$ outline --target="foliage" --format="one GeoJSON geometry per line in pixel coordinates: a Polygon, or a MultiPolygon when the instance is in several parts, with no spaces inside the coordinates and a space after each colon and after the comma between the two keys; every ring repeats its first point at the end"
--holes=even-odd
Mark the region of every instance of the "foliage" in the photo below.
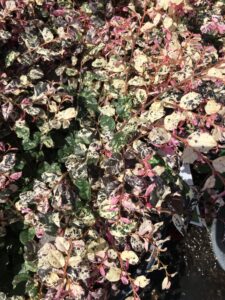
{"type": "MultiPolygon", "coordinates": [[[[0,229],[1,247],[10,250],[4,243],[8,226],[20,223],[19,241],[25,261],[12,282],[13,288],[25,281],[25,295],[31,299],[110,299],[128,284],[132,288],[133,299],[139,299],[139,291],[151,283],[151,272],[159,269],[165,272],[161,289],[169,289],[173,276],[162,261],[169,238],[165,232],[164,218],[179,214],[182,221],[187,213],[185,205],[194,196],[179,175],[180,164],[185,163],[207,166],[211,172],[203,184],[202,193],[207,193],[214,202],[221,199],[223,192],[225,165],[223,148],[225,140],[224,129],[224,84],[225,78],[224,39],[225,29],[222,2],[177,0],[137,1],[8,0],[0,1],[1,9],[0,49],[2,55],[0,81],[1,91],[0,156],[0,213],[1,225],[0,229]],[[152,262],[147,274],[138,274],[132,266],[138,268],[145,259],[152,262]],[[195,19],[196,29],[191,28],[195,19]]],[[[3,299],[11,295],[1,294],[3,299]]],[[[24,299],[18,296],[10,299],[24,299]]]]}

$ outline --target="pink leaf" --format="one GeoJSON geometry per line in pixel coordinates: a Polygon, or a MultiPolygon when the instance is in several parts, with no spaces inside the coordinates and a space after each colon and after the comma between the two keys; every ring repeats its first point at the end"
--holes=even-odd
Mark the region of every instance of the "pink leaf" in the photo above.
{"type": "Polygon", "coordinates": [[[144,239],[144,247],[146,251],[148,251],[149,243],[147,239],[144,239]]]}
{"type": "Polygon", "coordinates": [[[151,209],[152,207],[153,206],[149,203],[147,203],[146,206],[146,208],[151,209]]]}
{"type": "Polygon", "coordinates": [[[130,224],[131,222],[129,219],[122,217],[120,219],[123,223],[130,224]]]}
{"type": "Polygon", "coordinates": [[[114,196],[110,197],[110,203],[113,205],[117,204],[119,202],[120,196],[121,195],[117,196],[114,196]]]}
{"type": "Polygon", "coordinates": [[[127,200],[122,202],[122,206],[126,209],[131,210],[131,211],[136,209],[136,207],[134,203],[133,204],[132,200],[128,199],[130,200],[127,200]]]}
{"type": "Polygon", "coordinates": [[[42,238],[43,237],[45,232],[43,228],[37,228],[36,230],[36,234],[37,238],[42,238]]]}
{"type": "Polygon", "coordinates": [[[154,183],[150,184],[146,190],[145,195],[147,197],[151,194],[154,189],[155,189],[156,185],[157,184],[154,183]]]}
{"type": "Polygon", "coordinates": [[[123,276],[121,278],[122,283],[126,285],[129,284],[129,279],[128,281],[127,277],[123,276]]]}
{"type": "Polygon", "coordinates": [[[222,34],[224,34],[225,32],[225,24],[218,24],[217,28],[219,33],[222,34]]]}
{"type": "Polygon", "coordinates": [[[62,16],[65,14],[65,10],[63,9],[58,9],[54,11],[53,14],[53,15],[57,17],[62,16]]]}
{"type": "Polygon", "coordinates": [[[105,277],[106,273],[105,274],[105,270],[103,266],[100,266],[99,271],[101,275],[105,277]]]}
{"type": "Polygon", "coordinates": [[[21,103],[22,107],[28,106],[31,105],[31,100],[28,98],[24,98],[21,103]]]}
{"type": "Polygon", "coordinates": [[[15,181],[19,179],[22,175],[22,172],[16,172],[12,174],[11,174],[9,178],[10,178],[11,181],[15,181]]]}
{"type": "Polygon", "coordinates": [[[114,243],[114,239],[110,232],[108,230],[106,233],[107,240],[111,243],[114,243]]]}
{"type": "Polygon", "coordinates": [[[22,214],[23,213],[27,213],[31,212],[31,209],[29,208],[23,208],[25,209],[21,209],[22,214]]]}
{"type": "Polygon", "coordinates": [[[0,151],[3,151],[4,153],[5,149],[6,151],[5,146],[3,142],[0,142],[0,151]]]}

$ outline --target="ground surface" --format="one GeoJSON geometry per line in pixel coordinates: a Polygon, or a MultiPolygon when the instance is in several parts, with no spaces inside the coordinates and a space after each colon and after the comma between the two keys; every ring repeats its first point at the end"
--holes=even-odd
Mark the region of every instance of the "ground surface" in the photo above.
{"type": "Polygon", "coordinates": [[[207,230],[193,226],[190,229],[185,239],[180,246],[183,248],[184,255],[185,269],[185,276],[182,276],[180,282],[181,291],[180,300],[225,300],[225,273],[220,267],[217,263],[213,255],[207,230]]]}

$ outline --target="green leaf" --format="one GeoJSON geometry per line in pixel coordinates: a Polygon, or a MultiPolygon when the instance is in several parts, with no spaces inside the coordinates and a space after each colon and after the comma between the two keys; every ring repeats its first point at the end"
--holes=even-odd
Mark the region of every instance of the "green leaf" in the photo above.
{"type": "Polygon", "coordinates": [[[41,139],[41,143],[47,147],[48,148],[52,148],[54,147],[54,143],[52,138],[50,136],[44,135],[46,136],[42,136],[41,139]]]}
{"type": "Polygon", "coordinates": [[[153,168],[156,166],[161,165],[165,165],[165,163],[163,159],[159,156],[154,155],[148,162],[150,163],[153,168]]]}
{"type": "Polygon", "coordinates": [[[39,291],[38,284],[33,282],[32,280],[29,280],[26,285],[26,293],[29,295],[30,299],[34,300],[38,300],[39,298],[39,291]]]}
{"type": "Polygon", "coordinates": [[[125,147],[125,145],[127,141],[127,137],[123,132],[119,132],[115,134],[111,142],[111,146],[115,152],[119,152],[124,145],[125,147]]]}
{"type": "Polygon", "coordinates": [[[37,270],[37,262],[31,261],[25,261],[23,268],[24,271],[36,272],[37,270]]]}
{"type": "Polygon", "coordinates": [[[22,143],[24,150],[30,150],[35,148],[40,143],[41,133],[39,132],[35,132],[31,141],[30,136],[30,130],[24,121],[18,120],[15,125],[15,130],[17,137],[22,139],[22,143]]]}
{"type": "Polygon", "coordinates": [[[35,229],[33,228],[29,228],[21,232],[19,236],[20,242],[24,245],[26,245],[29,241],[33,240],[33,239],[35,235],[35,229]]]}
{"type": "Polygon", "coordinates": [[[13,283],[13,288],[14,288],[21,282],[27,281],[30,277],[31,276],[27,273],[20,273],[16,275],[13,280],[12,285],[13,283]]]}
{"type": "Polygon", "coordinates": [[[75,184],[76,186],[79,190],[79,196],[82,198],[80,199],[86,200],[90,200],[91,198],[91,187],[88,181],[84,179],[77,179],[75,184]]]}
{"type": "Polygon", "coordinates": [[[11,66],[16,59],[19,55],[21,53],[14,51],[12,51],[8,53],[5,59],[5,63],[6,67],[7,67],[11,66]]]}
{"type": "Polygon", "coordinates": [[[124,119],[128,119],[129,118],[131,114],[132,105],[132,100],[128,97],[121,97],[114,103],[115,109],[116,107],[116,112],[120,118],[124,119]]]}
{"type": "Polygon", "coordinates": [[[86,108],[92,111],[97,112],[98,110],[98,104],[95,94],[90,91],[86,90],[85,90],[81,92],[79,96],[80,100],[85,103],[86,108]]]}
{"type": "Polygon", "coordinates": [[[35,132],[35,133],[32,140],[30,139],[24,139],[22,143],[23,145],[24,150],[30,150],[36,148],[40,142],[41,134],[40,132],[35,132]]]}
{"type": "Polygon", "coordinates": [[[34,80],[41,79],[44,75],[43,71],[42,70],[38,68],[33,68],[35,69],[31,69],[28,75],[30,79],[34,80]]]}
{"type": "Polygon", "coordinates": [[[102,117],[101,115],[100,122],[99,120],[100,125],[102,128],[103,129],[111,132],[112,131],[115,129],[115,122],[113,118],[109,116],[103,115],[102,117]]]}
{"type": "Polygon", "coordinates": [[[61,171],[60,166],[58,163],[54,163],[50,164],[48,162],[44,161],[42,164],[41,163],[37,172],[40,176],[45,172],[54,173],[58,173],[59,175],[61,171]]]}
{"type": "Polygon", "coordinates": [[[22,138],[24,140],[28,140],[30,135],[30,130],[26,125],[25,121],[20,121],[20,120],[16,122],[15,127],[15,131],[18,138],[22,138]]]}

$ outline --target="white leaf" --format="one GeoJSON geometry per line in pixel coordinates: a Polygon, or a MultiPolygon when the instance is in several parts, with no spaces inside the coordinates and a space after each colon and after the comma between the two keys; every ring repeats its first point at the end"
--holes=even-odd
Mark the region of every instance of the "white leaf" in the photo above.
{"type": "Polygon", "coordinates": [[[196,159],[197,161],[198,156],[197,154],[191,147],[187,146],[184,150],[183,155],[182,153],[182,158],[183,162],[189,164],[193,164],[196,159]]]}
{"type": "Polygon", "coordinates": [[[138,72],[143,73],[145,70],[148,62],[148,58],[147,55],[146,55],[142,52],[138,50],[137,49],[134,53],[134,67],[138,72]]]}
{"type": "Polygon", "coordinates": [[[171,137],[171,134],[167,132],[164,128],[156,127],[155,126],[149,134],[148,137],[151,143],[159,145],[162,145],[170,141],[171,137]]]}
{"type": "Polygon", "coordinates": [[[177,128],[178,125],[180,121],[183,121],[187,118],[180,112],[173,112],[173,113],[169,115],[164,118],[164,125],[165,129],[171,131],[177,128]]]}
{"type": "Polygon", "coordinates": [[[202,191],[206,191],[204,190],[209,189],[214,188],[216,180],[214,175],[210,175],[212,176],[208,177],[202,189],[202,191]]]}
{"type": "Polygon", "coordinates": [[[134,265],[138,263],[139,259],[135,252],[126,250],[122,252],[121,255],[121,259],[125,261],[127,261],[130,263],[128,264],[134,265]]]}
{"type": "Polygon", "coordinates": [[[153,20],[153,23],[156,27],[158,25],[161,19],[162,15],[160,13],[156,13],[156,14],[153,20]]]}
{"type": "Polygon", "coordinates": [[[148,232],[148,233],[152,233],[154,229],[154,227],[151,221],[146,219],[145,219],[141,225],[140,225],[138,233],[140,234],[138,235],[142,235],[142,236],[148,232]]]}
{"type": "Polygon", "coordinates": [[[96,60],[92,62],[92,66],[98,68],[103,68],[107,65],[107,61],[103,58],[100,58],[96,59],[96,60]]]}
{"type": "Polygon", "coordinates": [[[219,157],[212,161],[212,164],[215,170],[221,173],[224,173],[225,171],[225,156],[220,156],[222,157],[219,157]]]}
{"type": "Polygon", "coordinates": [[[2,112],[2,113],[4,120],[7,120],[12,112],[13,110],[13,106],[11,102],[7,102],[9,103],[5,103],[1,106],[2,112]]]}
{"type": "Polygon", "coordinates": [[[218,103],[214,100],[209,100],[206,105],[205,108],[206,113],[209,115],[214,114],[219,112],[221,108],[221,104],[218,103]]]}
{"type": "Polygon", "coordinates": [[[118,73],[123,73],[125,69],[125,65],[124,65],[123,61],[117,59],[119,58],[111,56],[109,61],[106,67],[104,68],[107,70],[111,72],[118,73]]]}
{"type": "Polygon", "coordinates": [[[55,272],[51,272],[50,274],[46,274],[48,275],[44,277],[44,280],[47,286],[52,287],[56,285],[57,285],[58,282],[60,278],[59,277],[55,272]]]}
{"type": "Polygon", "coordinates": [[[156,166],[152,169],[158,176],[161,176],[165,171],[165,167],[163,166],[158,165],[156,166]]]}
{"type": "Polygon", "coordinates": [[[155,27],[156,26],[152,23],[148,21],[149,22],[147,22],[141,27],[140,31],[143,33],[144,33],[151,30],[151,29],[155,27]]]}
{"type": "Polygon", "coordinates": [[[76,109],[71,107],[59,112],[56,114],[56,118],[59,120],[69,120],[76,117],[77,115],[77,111],[75,110],[76,109]]]}
{"type": "Polygon", "coordinates": [[[115,108],[111,105],[106,105],[103,107],[99,108],[100,112],[104,115],[109,116],[114,116],[115,114],[115,108]]]}
{"type": "Polygon", "coordinates": [[[40,6],[41,5],[43,5],[44,1],[45,0],[35,0],[36,4],[40,6]]]}
{"type": "Polygon", "coordinates": [[[169,29],[172,27],[173,23],[172,17],[171,19],[169,16],[166,16],[164,20],[163,19],[163,24],[164,28],[169,29]]]}
{"type": "Polygon", "coordinates": [[[146,83],[143,78],[139,76],[134,76],[136,77],[131,78],[128,82],[129,85],[136,86],[142,86],[146,85],[146,83]]]}
{"type": "Polygon", "coordinates": [[[58,269],[61,268],[63,268],[65,264],[65,260],[63,255],[60,251],[52,249],[48,252],[47,259],[48,261],[51,266],[58,269]]]}
{"type": "Polygon", "coordinates": [[[69,282],[66,287],[66,290],[68,290],[72,293],[73,297],[73,299],[84,299],[85,293],[84,288],[83,290],[82,286],[77,283],[71,282],[69,282]]]}
{"type": "Polygon", "coordinates": [[[196,150],[201,152],[206,153],[210,150],[217,146],[217,143],[213,137],[213,136],[206,132],[204,132],[202,133],[197,131],[197,132],[192,133],[188,138],[187,140],[189,145],[196,150]]]}
{"type": "Polygon", "coordinates": [[[17,6],[15,1],[11,0],[7,1],[5,3],[5,8],[9,11],[13,11],[17,9],[17,6]]]}
{"type": "Polygon", "coordinates": [[[46,27],[41,31],[41,33],[45,42],[48,42],[54,39],[54,37],[51,31],[46,27]]]}
{"type": "Polygon", "coordinates": [[[138,234],[133,234],[131,237],[130,242],[132,247],[135,252],[142,252],[144,249],[144,241],[140,238],[138,234]]]}
{"type": "Polygon", "coordinates": [[[182,97],[180,101],[180,107],[187,110],[193,110],[197,108],[201,102],[202,98],[201,95],[195,92],[190,92],[182,97]]]}
{"type": "Polygon", "coordinates": [[[118,257],[117,252],[113,249],[108,249],[107,254],[109,258],[114,260],[115,259],[118,257]]]}
{"type": "Polygon", "coordinates": [[[145,90],[143,89],[137,89],[135,95],[137,99],[140,103],[145,102],[147,99],[147,94],[145,90]]]}
{"type": "Polygon", "coordinates": [[[169,289],[171,285],[171,282],[170,282],[168,277],[165,277],[162,283],[162,289],[164,290],[165,289],[169,289]]]}
{"type": "Polygon", "coordinates": [[[65,253],[69,250],[70,244],[64,237],[61,237],[57,236],[55,240],[55,245],[58,250],[62,252],[66,252],[65,253]]]}
{"type": "Polygon", "coordinates": [[[111,282],[116,282],[120,280],[121,273],[121,269],[120,269],[116,267],[111,267],[107,273],[106,275],[106,279],[111,282]]]}
{"type": "Polygon", "coordinates": [[[148,279],[143,275],[136,277],[135,281],[134,279],[134,284],[139,287],[143,288],[147,286],[149,284],[150,280],[151,279],[148,279]]]}
{"type": "Polygon", "coordinates": [[[52,213],[52,222],[58,227],[60,227],[60,221],[59,212],[54,212],[56,213],[52,213]]]}
{"type": "Polygon", "coordinates": [[[117,90],[121,91],[121,92],[125,91],[126,84],[124,80],[118,79],[113,79],[112,84],[113,87],[117,90]]]}
{"type": "Polygon", "coordinates": [[[225,66],[224,64],[219,67],[221,68],[216,68],[214,67],[209,69],[207,73],[208,76],[217,78],[223,80],[224,80],[225,76],[225,71],[224,66],[225,66]]]}
{"type": "Polygon", "coordinates": [[[219,127],[215,127],[212,131],[212,135],[215,140],[223,143],[225,142],[225,130],[224,132],[223,128],[219,127]]]}
{"type": "Polygon", "coordinates": [[[71,258],[70,256],[69,262],[69,266],[73,267],[71,268],[76,268],[82,261],[82,257],[80,256],[72,256],[71,258]]]}
{"type": "Polygon", "coordinates": [[[157,3],[159,7],[165,9],[163,10],[167,10],[169,6],[169,0],[158,0],[157,3]]]}
{"type": "Polygon", "coordinates": [[[154,102],[151,106],[148,113],[147,118],[151,123],[155,122],[157,120],[161,119],[165,114],[165,112],[164,108],[160,102],[154,102]]]}
{"type": "Polygon", "coordinates": [[[167,51],[167,55],[171,58],[176,60],[177,59],[178,59],[180,52],[181,45],[180,44],[177,33],[173,32],[172,33],[172,37],[169,43],[169,45],[167,51]]]}
{"type": "Polygon", "coordinates": [[[170,2],[174,4],[179,5],[185,1],[183,0],[170,0],[170,2]]]}

